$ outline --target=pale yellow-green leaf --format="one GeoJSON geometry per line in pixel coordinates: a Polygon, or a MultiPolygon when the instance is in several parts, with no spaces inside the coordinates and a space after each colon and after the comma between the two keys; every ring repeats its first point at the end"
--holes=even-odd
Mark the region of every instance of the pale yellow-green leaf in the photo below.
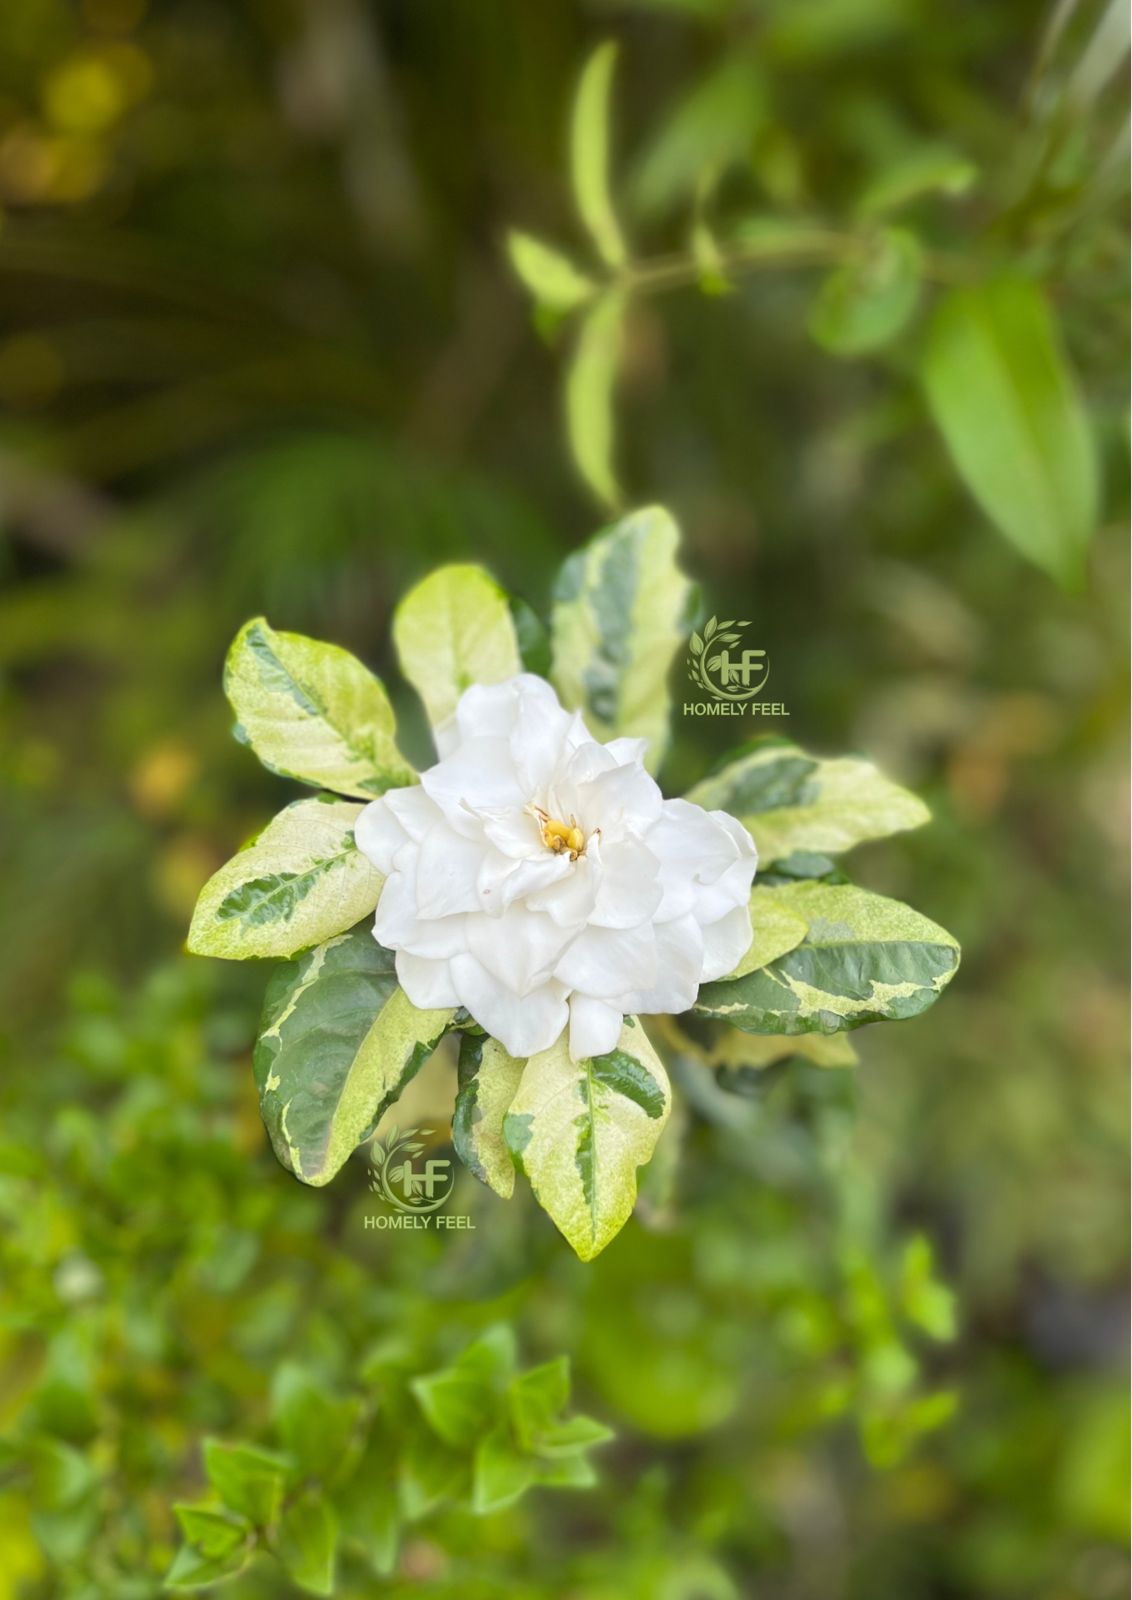
{"type": "Polygon", "coordinates": [[[357,658],[341,648],[297,634],[273,631],[262,617],[246,623],[234,641],[225,664],[224,688],[237,717],[236,733],[270,770],[314,786],[369,799],[415,780],[414,771],[395,746],[395,718],[383,685],[357,658]]]}
{"type": "Polygon", "coordinates": [[[485,569],[475,565],[452,564],[434,570],[403,597],[393,616],[393,635],[402,671],[421,697],[432,725],[436,728],[450,716],[463,692],[473,684],[495,684],[513,677],[522,671],[519,648],[506,594],[485,569]]]}
{"type": "Polygon", "coordinates": [[[658,1019],[658,1032],[679,1054],[714,1070],[761,1069],[784,1060],[803,1058],[823,1067],[838,1068],[855,1066],[860,1059],[847,1034],[815,1034],[779,1035],[746,1033],[730,1025],[706,1025],[701,1022],[696,1038],[686,1031],[675,1018],[658,1019]]]}
{"type": "Polygon", "coordinates": [[[536,1198],[583,1261],[592,1260],[619,1231],[633,1210],[637,1191],[637,1169],[650,1159],[668,1116],[671,1097],[666,1072],[638,1020],[627,1019],[616,1049],[603,1056],[575,1062],[569,1058],[565,1034],[553,1047],[527,1060],[517,1092],[503,1120],[506,1145],[530,1182],[536,1198]]]}
{"type": "Polygon", "coordinates": [[[193,953],[233,959],[289,956],[350,928],[375,909],[384,879],[354,845],[354,824],[364,807],[324,795],[298,801],[281,811],[253,841],[212,876],[199,896],[188,938],[188,949],[193,953]]]}
{"type": "Polygon", "coordinates": [[[622,267],[628,255],[609,191],[610,101],[617,46],[609,40],[596,48],[585,64],[575,95],[571,126],[571,169],[574,194],[580,216],[589,230],[601,258],[612,267],[622,267]]]}
{"type": "Polygon", "coordinates": [[[593,280],[579,271],[569,259],[532,236],[513,230],[508,236],[507,245],[510,261],[519,278],[540,304],[561,312],[569,311],[592,296],[597,287],[593,280]]]}
{"type": "Polygon", "coordinates": [[[708,809],[724,809],[741,820],[756,842],[763,868],[797,851],[837,854],[859,843],[922,825],[930,815],[922,800],[885,777],[872,763],[859,757],[819,758],[786,741],[774,739],[762,742],[688,791],[688,799],[708,809]]]}
{"type": "Polygon", "coordinates": [[[858,1053],[847,1035],[802,1034],[793,1036],[755,1035],[731,1027],[721,1028],[719,1040],[709,1049],[710,1064],[718,1069],[763,1068],[784,1060],[803,1058],[819,1066],[831,1068],[852,1067],[859,1062],[858,1053]]]}
{"type": "Polygon", "coordinates": [[[613,464],[614,434],[614,390],[620,358],[624,299],[618,292],[606,293],[582,318],[566,377],[565,400],[569,442],[579,472],[602,504],[615,509],[622,499],[613,464]]]}
{"type": "Polygon", "coordinates": [[[646,766],[657,772],[667,747],[671,706],[668,678],[673,656],[686,645],[687,618],[693,587],[676,563],[680,534],[671,516],[660,507],[649,507],[633,513],[601,533],[564,563],[555,586],[551,624],[552,680],[565,706],[582,710],[594,735],[603,740],[622,735],[647,739],[646,766]]]}
{"type": "Polygon", "coordinates": [[[795,947],[805,938],[808,927],[805,917],[792,907],[789,895],[779,886],[765,887],[755,884],[749,902],[752,921],[752,944],[727,978],[737,978],[768,964],[795,947]]]}
{"type": "Polygon", "coordinates": [[[473,1173],[503,1198],[509,1198],[514,1189],[515,1167],[503,1135],[503,1118],[512,1104],[526,1062],[509,1055],[495,1039],[465,1035],[461,1042],[458,1073],[459,1085],[452,1125],[453,1143],[462,1161],[473,1173]]]}

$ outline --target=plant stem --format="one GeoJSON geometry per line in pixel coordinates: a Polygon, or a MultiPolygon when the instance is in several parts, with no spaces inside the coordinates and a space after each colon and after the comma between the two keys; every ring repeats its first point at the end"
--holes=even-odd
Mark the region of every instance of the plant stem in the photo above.
{"type": "MultiPolygon", "coordinates": [[[[724,275],[740,275],[749,271],[799,265],[839,264],[860,259],[868,253],[868,241],[859,235],[815,228],[812,234],[752,241],[729,249],[721,247],[716,266],[724,275]]],[[[634,294],[662,293],[694,285],[703,277],[703,265],[691,255],[671,255],[629,265],[612,285],[634,294]]],[[[970,281],[975,274],[971,267],[959,258],[926,251],[924,258],[924,276],[932,281],[947,284],[970,281]]]]}

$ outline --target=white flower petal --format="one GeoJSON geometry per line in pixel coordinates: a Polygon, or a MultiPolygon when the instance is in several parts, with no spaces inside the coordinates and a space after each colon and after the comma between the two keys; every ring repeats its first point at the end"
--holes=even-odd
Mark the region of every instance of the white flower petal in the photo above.
{"type": "Polygon", "coordinates": [[[565,786],[570,796],[570,808],[586,832],[599,828],[607,842],[628,832],[641,835],[660,818],[663,803],[661,792],[654,779],[642,767],[629,765],[611,767],[579,782],[575,771],[586,751],[579,751],[571,761],[569,781],[565,786]]]}
{"type": "Polygon", "coordinates": [[[440,817],[440,811],[419,783],[408,787],[388,791],[382,798],[410,838],[419,842],[440,817]]]}
{"type": "Polygon", "coordinates": [[[606,743],[603,748],[613,756],[617,766],[632,765],[643,765],[648,743],[644,738],[620,737],[606,743]]]}
{"type": "Polygon", "coordinates": [[[612,930],[589,925],[578,934],[558,962],[555,975],[571,989],[600,998],[612,998],[628,991],[649,989],[657,981],[657,952],[656,935],[652,924],[646,923],[633,930],[612,930]]]}
{"type": "Polygon", "coordinates": [[[700,921],[713,921],[748,898],[757,863],[756,849],[746,830],[724,812],[709,813],[689,801],[665,801],[661,815],[646,837],[650,848],[661,862],[661,882],[665,894],[656,915],[658,921],[666,921],[694,912],[700,921]]]}
{"type": "Polygon", "coordinates": [[[387,875],[394,870],[394,862],[397,852],[409,841],[409,836],[385,800],[381,798],[368,804],[355,821],[354,836],[358,848],[377,869],[387,875]]]}
{"type": "Polygon", "coordinates": [[[481,909],[477,881],[482,859],[482,845],[455,833],[443,819],[426,835],[419,848],[416,867],[417,914],[423,919],[432,919],[481,909]]]}
{"type": "MultiPolygon", "coordinates": [[[[498,904],[496,908],[505,910],[517,900],[524,900],[530,909],[541,909],[532,903],[531,897],[564,881],[574,868],[567,854],[557,855],[543,848],[539,858],[517,862],[508,862],[508,870],[499,885],[496,897],[498,904]]],[[[481,901],[484,910],[494,909],[481,901]]],[[[481,877],[481,896],[483,882],[481,877]]]]}
{"type": "Polygon", "coordinates": [[[438,1009],[460,1006],[463,1002],[453,982],[450,964],[448,960],[432,960],[403,951],[398,951],[395,958],[395,967],[399,983],[411,1003],[421,1009],[438,1009]]]}
{"type": "Polygon", "coordinates": [[[562,929],[548,915],[516,905],[502,918],[480,915],[469,918],[466,925],[467,948],[488,972],[518,995],[523,996],[551,977],[564,947],[574,935],[562,929]]]}
{"type": "Polygon", "coordinates": [[[429,958],[446,958],[467,948],[463,916],[448,917],[433,921],[423,921],[417,915],[415,876],[398,872],[388,878],[375,915],[374,935],[387,949],[410,950],[415,954],[429,958]]]}
{"type": "Polygon", "coordinates": [[[488,972],[474,956],[466,954],[452,959],[450,969],[459,1000],[473,1018],[514,1057],[526,1058],[550,1047],[561,1034],[568,1021],[567,991],[561,983],[550,981],[521,997],[488,972]]]}
{"type": "Polygon", "coordinates": [[[694,1001],[700,982],[731,971],[750,942],[748,898],[756,863],[753,843],[736,819],[681,801],[665,802],[643,765],[644,742],[619,738],[604,746],[593,739],[579,714],[565,713],[549,685],[527,674],[506,683],[469,689],[437,736],[442,758],[414,786],[391,791],[361,812],[356,831],[359,847],[386,875],[374,921],[375,936],[396,952],[398,973],[410,1001],[426,1008],[463,1005],[481,1026],[519,1058],[549,1047],[568,1024],[574,1056],[602,1054],[615,1046],[625,1012],[684,1012],[694,1001]],[[535,807],[555,823],[579,827],[583,837],[576,857],[546,845],[535,807]]]}
{"type": "Polygon", "coordinates": [[[663,892],[659,880],[659,862],[649,848],[634,837],[626,837],[603,848],[601,854],[602,871],[600,885],[589,919],[593,925],[614,929],[632,928],[652,919],[661,901],[663,892]]]}
{"type": "Polygon", "coordinates": [[[482,738],[477,737],[464,742],[455,753],[421,775],[421,785],[456,830],[467,837],[482,837],[482,826],[476,808],[520,810],[526,802],[515,774],[506,740],[494,737],[482,738]]]}
{"type": "Polygon", "coordinates": [[[531,798],[542,794],[549,784],[557,766],[572,719],[560,706],[551,688],[536,677],[517,680],[523,687],[519,693],[510,745],[513,763],[521,785],[531,798]]]}
{"type": "Polygon", "coordinates": [[[661,1014],[679,1014],[694,1005],[701,979],[704,946],[702,930],[692,916],[656,926],[657,974],[651,985],[626,994],[621,1000],[626,1013],[661,1014]]]}
{"type": "Polygon", "coordinates": [[[568,871],[549,887],[537,889],[528,896],[527,904],[533,909],[546,911],[558,925],[564,928],[580,929],[588,920],[593,910],[600,887],[602,872],[598,849],[590,845],[585,855],[572,864],[567,855],[553,858],[567,863],[568,871]]]}
{"type": "Polygon", "coordinates": [[[750,948],[753,936],[749,906],[743,905],[731,910],[718,920],[703,927],[704,953],[700,982],[711,982],[731,972],[750,948]]]}
{"type": "Polygon", "coordinates": [[[528,805],[521,808],[492,808],[478,807],[477,812],[482,821],[484,835],[498,850],[515,859],[535,857],[546,853],[537,817],[528,805]]]}
{"type": "Polygon", "coordinates": [[[617,1046],[623,1026],[623,1015],[620,1009],[601,1000],[576,993],[570,999],[569,1054],[574,1061],[606,1054],[617,1046]]]}

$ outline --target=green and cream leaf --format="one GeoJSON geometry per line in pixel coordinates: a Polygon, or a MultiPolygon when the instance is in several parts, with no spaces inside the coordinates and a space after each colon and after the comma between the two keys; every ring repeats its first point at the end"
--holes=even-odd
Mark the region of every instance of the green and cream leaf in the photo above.
{"type": "Polygon", "coordinates": [[[931,1006],[957,970],[960,957],[958,942],[945,930],[901,903],[847,884],[800,882],[777,889],[783,901],[809,923],[806,938],[786,955],[741,977],[707,984],[701,989],[694,1011],[755,1034],[835,1033],[875,1021],[907,1019],[931,1006]]]}
{"type": "Polygon", "coordinates": [[[931,814],[919,798],[887,778],[870,762],[860,757],[818,758],[786,740],[758,740],[745,752],[694,787],[686,798],[708,809],[722,809],[739,818],[754,838],[763,867],[797,852],[840,853],[860,843],[921,826],[931,814]]]}
{"type": "Polygon", "coordinates": [[[752,944],[727,979],[735,979],[766,965],[797,946],[807,936],[808,922],[790,902],[790,888],[764,887],[755,883],[749,902],[752,925],[752,944]]]}
{"type": "Polygon", "coordinates": [[[667,743],[671,701],[667,680],[672,657],[683,647],[694,588],[675,563],[680,531],[668,513],[657,506],[636,511],[602,532],[565,562],[556,583],[551,623],[553,682],[566,707],[582,710],[595,737],[638,736],[648,740],[646,764],[654,773],[661,764],[667,743]]]}
{"type": "Polygon", "coordinates": [[[402,671],[421,697],[433,728],[451,716],[462,693],[473,684],[497,684],[522,672],[519,644],[507,594],[483,568],[470,564],[453,564],[436,569],[413,588],[398,605],[393,617],[393,635],[402,671]]]}
{"type": "Polygon", "coordinates": [[[461,1039],[458,1068],[458,1088],[452,1124],[453,1143],[458,1155],[471,1172],[503,1198],[509,1198],[514,1191],[515,1168],[503,1134],[503,1121],[517,1091],[525,1063],[507,1053],[499,1042],[491,1038],[465,1034],[461,1039]]]}
{"type": "Polygon", "coordinates": [[[636,1170],[650,1159],[669,1114],[670,1090],[664,1068],[637,1019],[627,1019],[616,1049],[605,1055],[576,1062],[570,1059],[565,1038],[526,1062],[517,1092],[503,1120],[504,1138],[517,1165],[527,1176],[538,1201],[583,1261],[590,1261],[614,1238],[632,1212],[637,1192],[636,1170]]]}
{"type": "Polygon", "coordinates": [[[233,642],[225,664],[224,689],[237,717],[236,733],[271,771],[313,786],[361,798],[371,798],[414,781],[415,773],[396,747],[394,714],[382,683],[355,657],[341,648],[296,634],[272,630],[262,617],[246,623],[233,642]]]}
{"type": "Polygon", "coordinates": [[[354,824],[364,807],[326,795],[297,801],[280,812],[255,839],[212,876],[199,896],[186,945],[191,953],[233,959],[291,956],[353,926],[376,908],[383,877],[355,847],[354,824]]]}
{"type": "Polygon", "coordinates": [[[412,1005],[397,984],[392,953],[377,944],[368,925],[352,929],[278,968],[269,984],[253,1064],[264,1120],[278,1159],[304,1182],[319,1187],[329,1182],[432,1053],[455,1013],[448,1010],[420,1010],[412,1005]]]}

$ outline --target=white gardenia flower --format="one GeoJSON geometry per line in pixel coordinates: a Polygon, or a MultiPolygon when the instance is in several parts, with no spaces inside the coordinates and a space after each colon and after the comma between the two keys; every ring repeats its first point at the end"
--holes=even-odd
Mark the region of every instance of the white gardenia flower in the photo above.
{"type": "Polygon", "coordinates": [[[472,686],[436,734],[441,759],[412,787],[391,790],[363,810],[355,829],[358,847],[386,877],[376,912],[374,936],[396,954],[396,974],[411,1003],[422,1008],[462,1007],[514,1057],[527,1057],[551,1046],[569,1024],[569,1051],[574,1060],[605,1053],[616,1047],[625,1013],[682,1013],[694,1003],[700,984],[729,973],[748,950],[752,936],[748,900],[757,861],[755,845],[737,819],[683,800],[666,800],[642,763],[645,741],[623,737],[602,745],[591,736],[579,715],[563,710],[550,684],[531,674],[492,687],[472,686]]]}

